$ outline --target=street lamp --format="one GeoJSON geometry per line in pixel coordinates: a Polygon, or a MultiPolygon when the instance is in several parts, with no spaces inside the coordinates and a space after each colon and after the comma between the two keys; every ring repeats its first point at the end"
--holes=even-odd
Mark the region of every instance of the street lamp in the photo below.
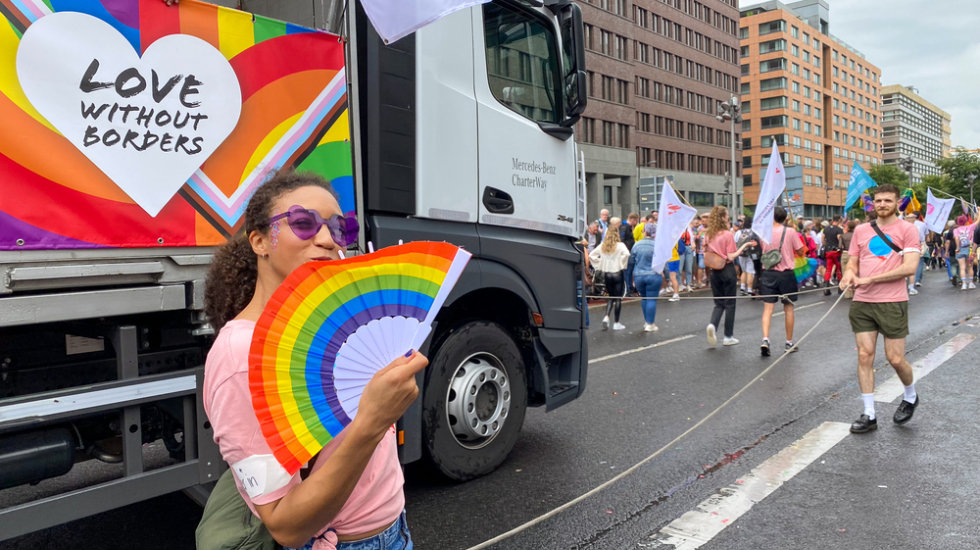
{"type": "Polygon", "coordinates": [[[913,161],[911,157],[903,158],[898,161],[898,164],[908,173],[909,181],[909,187],[913,186],[912,185],[912,181],[913,161]]]}
{"type": "Polygon", "coordinates": [[[739,192],[739,186],[736,175],[735,123],[741,123],[739,98],[732,95],[729,101],[720,104],[716,118],[719,122],[730,121],[731,127],[730,137],[731,143],[731,180],[732,184],[730,188],[731,200],[729,201],[730,215],[730,219],[735,220],[742,210],[738,200],[739,192]]]}

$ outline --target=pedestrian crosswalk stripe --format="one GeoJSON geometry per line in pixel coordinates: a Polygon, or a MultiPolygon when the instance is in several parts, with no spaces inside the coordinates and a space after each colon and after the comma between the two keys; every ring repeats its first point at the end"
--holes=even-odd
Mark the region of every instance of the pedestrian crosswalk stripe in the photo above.
{"type": "Polygon", "coordinates": [[[714,494],[698,505],[697,509],[684,514],[638,545],[642,548],[657,548],[672,547],[677,550],[693,550],[705,544],[757,504],[841,441],[849,432],[849,424],[834,422],[825,422],[788,447],[771,457],[729,486],[714,494]]]}
{"type": "MultiPolygon", "coordinates": [[[[913,378],[914,382],[918,382],[928,374],[943,364],[977,338],[977,334],[960,333],[931,352],[927,356],[912,364],[913,378]]],[[[904,386],[896,374],[895,374],[875,389],[874,398],[876,402],[890,403],[899,397],[904,395],[904,386]]]]}

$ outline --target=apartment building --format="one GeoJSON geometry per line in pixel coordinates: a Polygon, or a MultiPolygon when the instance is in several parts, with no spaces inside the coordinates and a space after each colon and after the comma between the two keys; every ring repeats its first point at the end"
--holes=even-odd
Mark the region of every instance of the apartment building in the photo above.
{"type": "Polygon", "coordinates": [[[898,165],[900,159],[912,159],[912,182],[920,182],[923,175],[941,175],[940,171],[933,161],[950,155],[951,145],[951,115],[921,97],[913,86],[889,85],[881,89],[883,164],[898,165]]]}
{"type": "Polygon", "coordinates": [[[773,139],[778,144],[783,163],[788,166],[802,166],[803,216],[828,216],[841,213],[852,166],[855,161],[867,169],[882,162],[882,112],[879,100],[881,71],[861,53],[830,33],[829,4],[824,0],[807,0],[786,4],[774,0],[742,9],[740,26],[741,48],[741,93],[743,108],[742,144],[743,180],[746,204],[755,204],[770,156],[773,139]]]}
{"type": "MultiPolygon", "coordinates": [[[[589,105],[577,127],[576,138],[586,158],[588,216],[593,220],[603,208],[618,217],[640,210],[638,191],[640,177],[646,184],[672,177],[675,186],[693,204],[703,211],[717,204],[727,204],[724,175],[731,172],[731,125],[715,120],[717,105],[738,92],[738,12],[735,0],[579,0],[584,16],[587,58],[589,105]]],[[[644,212],[657,205],[644,202],[644,212]]],[[[736,161],[736,172],[742,173],[736,161]]]]}

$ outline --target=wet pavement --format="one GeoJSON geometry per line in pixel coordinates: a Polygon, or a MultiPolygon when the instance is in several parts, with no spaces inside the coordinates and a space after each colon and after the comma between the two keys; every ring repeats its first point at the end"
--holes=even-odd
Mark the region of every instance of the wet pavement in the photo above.
{"type": "MultiPolygon", "coordinates": [[[[502,541],[492,548],[642,548],[773,549],[833,547],[866,548],[980,548],[975,509],[980,428],[973,417],[980,409],[980,291],[959,292],[945,282],[945,273],[927,272],[922,292],[911,300],[908,358],[927,374],[915,383],[922,402],[912,422],[899,428],[890,419],[900,399],[878,404],[879,430],[856,436],[842,431],[863,410],[855,375],[856,353],[847,318],[847,301],[840,303],[802,344],[800,352],[789,356],[729,406],[678,443],[603,490],[502,541]]],[[[417,548],[466,549],[534,520],[597,488],[642,461],[694,425],[782,356],[782,317],[772,320],[773,358],[759,357],[761,303],[745,300],[738,303],[736,331],[740,346],[708,349],[704,337],[711,301],[660,302],[657,318],[659,333],[643,333],[638,303],[623,305],[624,331],[600,331],[601,309],[591,309],[590,354],[592,360],[586,393],[581,399],[554,412],[529,410],[521,436],[507,462],[487,477],[460,486],[442,481],[417,466],[407,468],[407,515],[417,548]]],[[[179,493],[0,544],[0,550],[69,547],[88,548],[191,548],[199,510],[179,493]]],[[[817,323],[838,298],[817,293],[801,297],[796,318],[797,340],[817,323]]],[[[877,383],[885,400],[886,380],[893,375],[879,346],[877,383]]]]}

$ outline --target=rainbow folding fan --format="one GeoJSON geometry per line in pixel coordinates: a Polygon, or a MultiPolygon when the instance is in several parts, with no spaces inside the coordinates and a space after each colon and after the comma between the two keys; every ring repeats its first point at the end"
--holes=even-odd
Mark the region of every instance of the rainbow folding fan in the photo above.
{"type": "Polygon", "coordinates": [[[431,324],[472,255],[449,243],[413,242],[338,261],[306,263],[288,276],[272,296],[256,326],[249,355],[249,377],[253,406],[265,437],[277,460],[292,475],[355,418],[362,390],[375,373],[409,351],[418,349],[430,332],[431,324]]]}

